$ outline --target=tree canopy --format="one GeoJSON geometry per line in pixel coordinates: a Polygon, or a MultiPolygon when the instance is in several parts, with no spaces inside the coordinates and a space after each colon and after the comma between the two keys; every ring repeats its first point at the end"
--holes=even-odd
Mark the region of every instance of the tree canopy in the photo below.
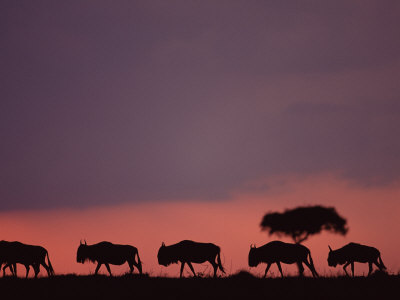
{"type": "Polygon", "coordinates": [[[311,235],[317,234],[324,230],[343,235],[347,233],[348,229],[347,224],[347,220],[339,215],[334,207],[312,206],[304,206],[291,209],[287,209],[283,212],[272,212],[265,214],[260,225],[263,231],[267,231],[270,235],[274,234],[281,235],[286,235],[291,237],[295,243],[300,243],[306,240],[311,235]]]}

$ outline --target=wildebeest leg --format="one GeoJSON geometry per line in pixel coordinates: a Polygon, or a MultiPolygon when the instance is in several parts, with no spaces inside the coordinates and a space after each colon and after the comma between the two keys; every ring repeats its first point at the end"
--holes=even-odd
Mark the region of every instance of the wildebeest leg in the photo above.
{"type": "Polygon", "coordinates": [[[351,262],[351,265],[352,275],[354,278],[354,262],[351,262]]]}
{"type": "MultiPolygon", "coordinates": [[[[7,263],[6,263],[3,268],[3,277],[6,276],[6,268],[10,268],[9,269],[11,273],[11,275],[14,275],[14,272],[12,266],[14,265],[7,263]]],[[[1,270],[1,265],[0,268],[1,270]]]]}
{"type": "Polygon", "coordinates": [[[136,263],[134,260],[133,265],[134,266],[138,269],[139,274],[143,274],[142,273],[141,261],[140,263],[136,263]]]}
{"type": "Polygon", "coordinates": [[[304,272],[304,268],[301,261],[299,262],[297,262],[298,267],[299,271],[299,277],[302,277],[304,272]]]}
{"type": "Polygon", "coordinates": [[[128,262],[128,263],[130,270],[130,274],[132,274],[134,270],[134,268],[132,262],[128,262]]]}
{"type": "Polygon", "coordinates": [[[370,276],[371,273],[373,268],[372,262],[368,262],[369,268],[368,276],[370,276]]]}
{"type": "Polygon", "coordinates": [[[99,262],[95,270],[95,275],[97,275],[100,268],[102,264],[99,262]]]}
{"type": "MultiPolygon", "coordinates": [[[[6,272],[7,264],[5,264],[3,268],[3,277],[7,276],[6,275],[6,272]]],[[[11,272],[12,274],[13,276],[13,272],[11,272]]]]}
{"type": "Polygon", "coordinates": [[[379,269],[381,272],[383,270],[382,266],[379,264],[377,260],[373,262],[379,269]]]}
{"type": "Polygon", "coordinates": [[[310,270],[312,273],[313,277],[318,277],[318,273],[316,272],[315,267],[306,260],[304,261],[303,261],[310,270]]]}
{"type": "Polygon", "coordinates": [[[7,267],[10,271],[12,276],[16,276],[15,271],[16,273],[16,264],[7,263],[3,268],[3,276],[5,276],[6,275],[5,270],[7,267]],[[14,265],[14,270],[13,268],[14,265]]]}
{"type": "Polygon", "coordinates": [[[350,263],[351,262],[347,262],[343,267],[344,270],[347,276],[349,276],[349,275],[346,269],[347,267],[350,263]]]}
{"type": "Polygon", "coordinates": [[[38,269],[40,269],[40,264],[44,267],[47,272],[47,273],[50,278],[51,274],[49,266],[47,266],[47,265],[44,261],[39,264],[37,264],[38,269]]]}
{"type": "Polygon", "coordinates": [[[264,278],[266,278],[269,268],[270,270],[271,263],[268,263],[268,264],[265,270],[264,278]]]}
{"type": "Polygon", "coordinates": [[[217,270],[218,268],[218,264],[214,263],[216,262],[211,260],[209,261],[212,266],[214,270],[214,277],[216,277],[217,270]]]}
{"type": "Polygon", "coordinates": [[[189,262],[187,262],[187,263],[191,270],[194,276],[195,278],[196,276],[196,275],[193,267],[191,263],[189,262]]]}
{"type": "Polygon", "coordinates": [[[12,275],[17,276],[17,268],[16,263],[12,263],[14,264],[10,264],[9,268],[12,274],[12,275]]]}
{"type": "Polygon", "coordinates": [[[28,278],[29,270],[30,270],[30,266],[29,265],[25,265],[26,271],[26,278],[28,278]]]}
{"type": "Polygon", "coordinates": [[[35,277],[36,279],[40,271],[40,264],[34,264],[33,266],[35,274],[35,277]]]}
{"type": "Polygon", "coordinates": [[[111,277],[112,275],[109,264],[107,263],[105,263],[105,265],[110,275],[111,277]]]}
{"type": "Polygon", "coordinates": [[[280,273],[283,279],[283,276],[284,278],[283,274],[280,262],[278,260],[276,263],[280,272],[280,273]]]}
{"type": "Polygon", "coordinates": [[[180,274],[180,278],[182,278],[184,268],[185,262],[181,262],[180,274]]]}

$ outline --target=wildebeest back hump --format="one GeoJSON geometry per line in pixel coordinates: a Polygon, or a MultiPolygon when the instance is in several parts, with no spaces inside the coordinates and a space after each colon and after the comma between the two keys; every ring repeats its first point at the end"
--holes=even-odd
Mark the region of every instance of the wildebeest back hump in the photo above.
{"type": "Polygon", "coordinates": [[[281,261],[282,262],[291,264],[299,260],[299,258],[307,257],[308,250],[305,246],[298,244],[287,243],[280,241],[272,241],[259,248],[264,254],[268,259],[269,262],[281,261]]]}
{"type": "Polygon", "coordinates": [[[46,255],[46,249],[40,246],[30,245],[25,244],[20,242],[11,242],[10,246],[12,251],[12,255],[11,256],[13,260],[17,262],[31,264],[44,259],[46,255]]]}
{"type": "Polygon", "coordinates": [[[351,243],[343,247],[344,252],[348,259],[351,260],[359,262],[367,262],[373,260],[375,260],[380,254],[378,250],[376,248],[359,244],[357,243],[351,243]]]}
{"type": "Polygon", "coordinates": [[[288,243],[283,247],[279,253],[282,262],[291,264],[299,260],[305,259],[307,257],[309,250],[304,246],[300,244],[294,244],[288,243]]]}
{"type": "Polygon", "coordinates": [[[219,251],[219,247],[211,243],[202,243],[186,240],[179,243],[180,256],[183,260],[198,263],[202,263],[208,260],[213,260],[218,252],[219,251]]]}
{"type": "Polygon", "coordinates": [[[102,242],[96,245],[95,254],[98,260],[116,265],[120,265],[125,263],[128,258],[133,257],[134,253],[134,247],[127,245],[121,245],[113,244],[109,242],[102,242]]]}

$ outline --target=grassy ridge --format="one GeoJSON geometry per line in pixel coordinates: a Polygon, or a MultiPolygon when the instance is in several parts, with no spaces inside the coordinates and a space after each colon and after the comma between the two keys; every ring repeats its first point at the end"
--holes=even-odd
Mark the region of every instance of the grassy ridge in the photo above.
{"type": "Polygon", "coordinates": [[[260,279],[244,273],[228,277],[215,279],[211,278],[157,278],[145,276],[123,276],[119,277],[95,276],[80,276],[70,275],[56,276],[52,278],[26,279],[5,277],[0,279],[0,291],[3,299],[29,299],[33,297],[41,299],[204,299],[322,299],[383,299],[396,298],[400,293],[400,275],[392,275],[350,278],[346,277],[328,278],[280,278],[260,279]]]}

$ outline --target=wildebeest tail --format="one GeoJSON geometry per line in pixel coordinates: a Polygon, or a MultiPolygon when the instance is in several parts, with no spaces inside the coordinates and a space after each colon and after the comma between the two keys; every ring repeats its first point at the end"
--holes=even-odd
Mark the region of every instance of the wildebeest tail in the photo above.
{"type": "Polygon", "coordinates": [[[224,273],[225,273],[225,271],[222,265],[220,257],[220,249],[218,249],[217,257],[217,261],[219,269],[224,273]]]}
{"type": "Polygon", "coordinates": [[[54,275],[54,270],[50,261],[48,252],[46,250],[47,261],[49,269],[51,275],[54,275]]]}
{"type": "Polygon", "coordinates": [[[140,273],[141,275],[142,273],[142,263],[140,259],[138,251],[136,251],[137,259],[138,259],[137,264],[139,266],[137,266],[140,273]]]}
{"type": "Polygon", "coordinates": [[[380,254],[378,258],[380,266],[384,269],[387,269],[382,260],[380,254]]]}

